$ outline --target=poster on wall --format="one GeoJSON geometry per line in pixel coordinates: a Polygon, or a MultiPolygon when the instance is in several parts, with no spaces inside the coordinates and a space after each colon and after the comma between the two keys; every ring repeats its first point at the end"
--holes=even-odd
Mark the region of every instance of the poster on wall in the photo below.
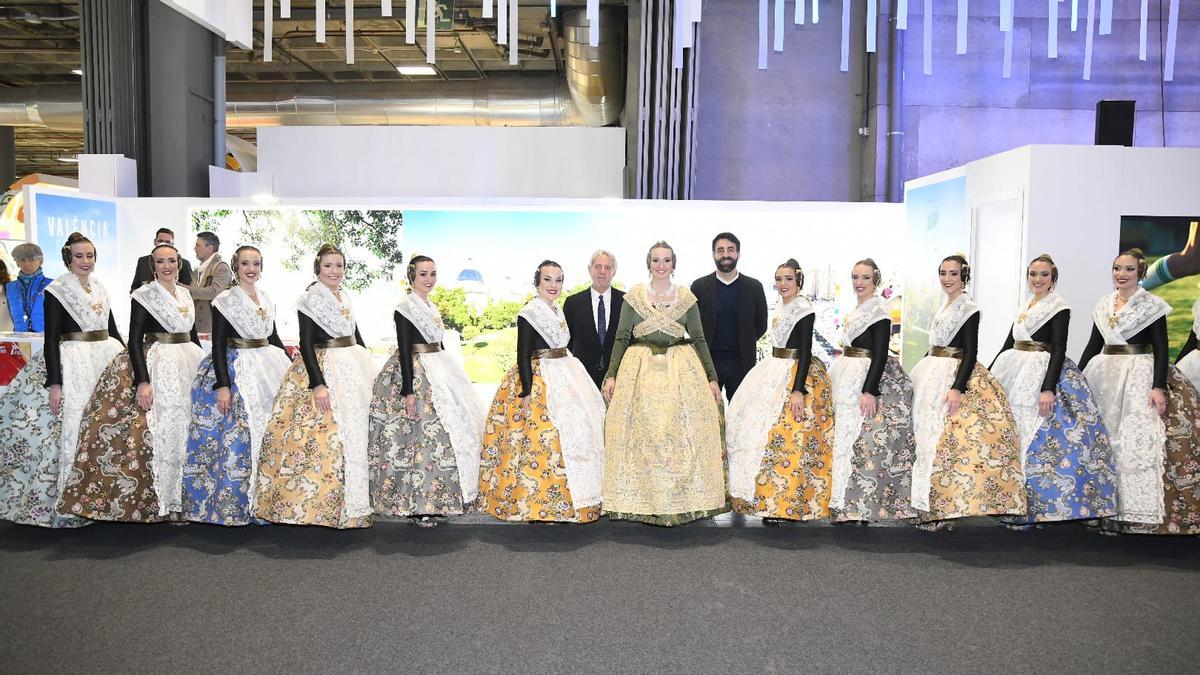
{"type": "Polygon", "coordinates": [[[1193,327],[1193,306],[1200,294],[1200,251],[1200,217],[1122,216],[1119,251],[1140,247],[1146,255],[1151,272],[1143,283],[1143,287],[1170,303],[1173,310],[1167,318],[1171,361],[1175,359],[1193,327]],[[1167,275],[1153,274],[1155,266],[1167,266],[1167,275]]]}
{"type": "MultiPolygon", "coordinates": [[[[432,295],[450,332],[446,348],[459,353],[473,382],[495,385],[516,359],[515,317],[534,293],[533,280],[536,267],[545,259],[557,261],[564,269],[565,296],[589,287],[588,262],[596,250],[611,251],[618,263],[613,285],[624,290],[647,279],[646,256],[651,244],[664,239],[675,249],[678,262],[675,283],[686,284],[713,271],[712,237],[725,230],[737,234],[743,246],[738,270],[762,281],[770,308],[779,301],[772,287],[776,267],[791,257],[799,261],[806,275],[803,293],[817,305],[816,354],[829,360],[840,346],[840,319],[855,304],[848,277],[855,261],[873,256],[884,272],[883,292],[888,298],[898,327],[901,291],[898,272],[902,263],[900,206],[887,204],[837,205],[806,204],[778,205],[725,204],[595,203],[566,207],[560,202],[543,206],[453,207],[371,210],[318,209],[192,210],[193,229],[218,233],[228,258],[239,244],[257,245],[265,255],[262,287],[278,306],[279,328],[285,339],[296,336],[295,300],[312,280],[313,253],[326,241],[341,247],[348,255],[347,287],[352,295],[361,333],[377,357],[386,356],[395,341],[392,310],[407,287],[403,265],[413,254],[429,255],[438,265],[438,286],[432,295]]],[[[764,337],[760,349],[769,349],[764,337]]]]}
{"type": "Polygon", "coordinates": [[[108,288],[121,288],[112,285],[119,276],[119,247],[116,200],[30,188],[27,193],[31,199],[30,215],[32,219],[33,241],[43,249],[44,255],[43,269],[48,277],[57,277],[67,272],[58,251],[72,232],[81,232],[93,242],[98,252],[95,273],[108,288]]]}
{"type": "Polygon", "coordinates": [[[903,307],[904,320],[901,355],[903,367],[910,371],[928,350],[928,327],[945,298],[938,281],[938,266],[945,256],[957,253],[967,255],[971,244],[971,232],[967,207],[966,176],[906,189],[905,202],[907,265],[902,280],[905,291],[903,307]]]}

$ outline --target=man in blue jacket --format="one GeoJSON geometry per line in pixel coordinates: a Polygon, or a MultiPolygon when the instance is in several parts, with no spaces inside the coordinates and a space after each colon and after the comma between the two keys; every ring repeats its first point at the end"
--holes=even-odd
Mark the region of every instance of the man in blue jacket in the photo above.
{"type": "Polygon", "coordinates": [[[13,330],[17,332],[44,332],[44,290],[53,280],[45,276],[42,269],[43,251],[36,245],[29,242],[16,246],[12,251],[12,256],[19,269],[18,277],[6,285],[6,292],[9,308],[13,322],[13,330]]]}

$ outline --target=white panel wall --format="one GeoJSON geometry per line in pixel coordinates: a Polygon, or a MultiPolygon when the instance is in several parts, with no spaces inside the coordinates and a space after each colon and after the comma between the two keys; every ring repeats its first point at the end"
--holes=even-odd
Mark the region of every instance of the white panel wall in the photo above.
{"type": "Polygon", "coordinates": [[[258,129],[259,171],[274,174],[276,197],[463,197],[622,198],[625,157],[625,132],[622,128],[416,127],[392,126],[359,126],[355,127],[279,127],[258,129]]]}

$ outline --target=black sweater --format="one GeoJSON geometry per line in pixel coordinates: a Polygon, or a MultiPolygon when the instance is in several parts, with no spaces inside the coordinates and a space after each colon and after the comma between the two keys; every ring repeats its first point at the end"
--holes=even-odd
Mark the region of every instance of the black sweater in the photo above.
{"type": "MultiPolygon", "coordinates": [[[[231,386],[228,368],[228,338],[244,338],[214,305],[211,310],[212,322],[212,357],[216,382],[213,390],[231,386]]],[[[273,324],[271,333],[268,339],[269,344],[284,351],[284,347],[276,328],[273,324]]]]}
{"type": "MultiPolygon", "coordinates": [[[[300,350],[308,376],[310,389],[325,385],[323,375],[316,352],[317,345],[330,340],[334,338],[317,325],[313,320],[302,312],[298,312],[298,318],[300,338],[300,350]]],[[[357,344],[365,348],[365,344],[356,325],[354,332],[354,337],[357,344]]]]}
{"type": "MultiPolygon", "coordinates": [[[[43,349],[46,366],[45,387],[63,384],[60,340],[62,335],[75,332],[81,332],[80,326],[52,293],[44,293],[45,340],[43,349]]],[[[111,337],[123,342],[116,325],[111,309],[108,318],[108,332],[111,337]]]]}
{"type": "Polygon", "coordinates": [[[870,326],[861,334],[850,342],[852,347],[870,350],[871,354],[871,364],[862,388],[862,393],[869,393],[877,397],[880,396],[880,384],[882,376],[888,357],[888,346],[891,330],[891,323],[889,319],[881,319],[870,326]]]}
{"type": "Polygon", "coordinates": [[[427,343],[420,331],[404,316],[396,310],[393,315],[397,338],[397,353],[403,383],[400,394],[406,396],[413,394],[413,367],[414,361],[412,351],[412,345],[427,343]]]}
{"type": "MultiPolygon", "coordinates": [[[[1128,344],[1135,345],[1150,344],[1152,349],[1154,360],[1154,377],[1153,388],[1165,390],[1169,363],[1167,327],[1166,316],[1158,319],[1138,333],[1127,340],[1128,344]]],[[[1081,369],[1086,368],[1088,362],[1102,350],[1105,345],[1103,335],[1094,324],[1088,344],[1084,351],[1079,364],[1081,369]]]]}
{"type": "MultiPolygon", "coordinates": [[[[1030,336],[1033,341],[1046,343],[1050,345],[1050,358],[1040,391],[1055,392],[1065,360],[1070,319],[1070,309],[1062,309],[1030,336]]],[[[1004,343],[1000,353],[1013,348],[1016,343],[1011,329],[1004,343]]]]}
{"type": "MultiPolygon", "coordinates": [[[[168,333],[162,326],[140,302],[134,300],[131,304],[131,315],[129,336],[128,351],[134,375],[134,386],[150,382],[145,356],[145,336],[150,333],[168,333]]],[[[200,346],[196,329],[194,323],[189,332],[191,342],[200,346]]]]}

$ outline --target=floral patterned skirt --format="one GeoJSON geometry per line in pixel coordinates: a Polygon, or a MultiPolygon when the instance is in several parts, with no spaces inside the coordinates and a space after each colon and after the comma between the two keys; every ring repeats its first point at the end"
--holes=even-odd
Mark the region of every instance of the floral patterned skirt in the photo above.
{"type": "Polygon", "coordinates": [[[485,422],[480,469],[478,509],[500,520],[511,521],[592,522],[598,519],[601,509],[597,506],[575,508],[568,483],[562,452],[562,442],[558,431],[551,420],[547,406],[547,386],[541,374],[541,361],[535,358],[527,413],[522,409],[521,386],[517,366],[513,367],[506,373],[490,406],[485,422]]]}
{"type": "Polygon", "coordinates": [[[403,380],[398,353],[392,355],[375,381],[370,410],[370,431],[368,449],[371,503],[378,513],[391,516],[462,515],[469,505],[464,505],[458,469],[450,437],[434,406],[432,388],[419,357],[413,360],[413,392],[416,398],[416,419],[408,418],[403,387],[403,380]]]}
{"type": "MultiPolygon", "coordinates": [[[[829,516],[829,509],[834,433],[833,387],[827,370],[822,362],[813,358],[805,382],[807,391],[805,420],[797,422],[785,395],[783,405],[766,439],[766,445],[755,481],[753,500],[732,499],[733,510],[743,514],[790,520],[810,520],[829,516]]],[[[793,362],[786,382],[793,382],[798,364],[793,362]]]]}

